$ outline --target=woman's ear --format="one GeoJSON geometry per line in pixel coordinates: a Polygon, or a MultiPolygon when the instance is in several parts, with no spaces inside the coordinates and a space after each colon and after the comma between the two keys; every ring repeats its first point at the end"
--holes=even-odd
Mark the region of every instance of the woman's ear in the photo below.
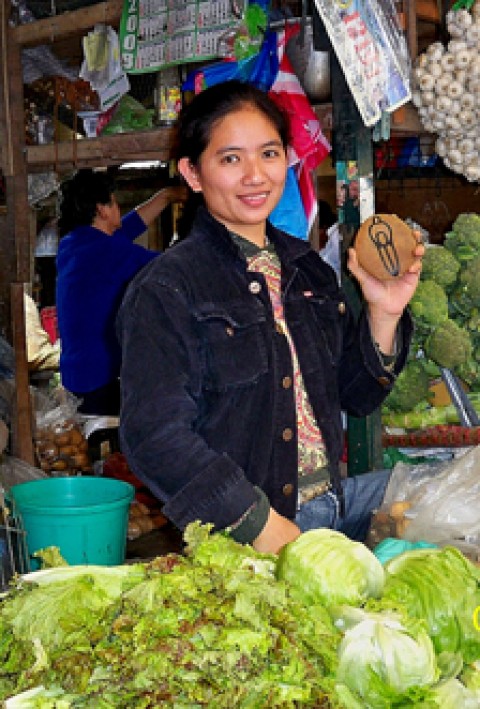
{"type": "Polygon", "coordinates": [[[193,192],[201,192],[202,189],[197,169],[192,165],[191,161],[186,157],[182,157],[178,162],[178,170],[189,186],[193,192]]]}

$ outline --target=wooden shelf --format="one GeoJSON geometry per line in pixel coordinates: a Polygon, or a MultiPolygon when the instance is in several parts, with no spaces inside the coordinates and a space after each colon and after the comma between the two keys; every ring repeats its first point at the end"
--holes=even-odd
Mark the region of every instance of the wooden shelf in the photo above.
{"type": "MultiPolygon", "coordinates": [[[[173,156],[176,143],[176,126],[160,126],[147,131],[141,131],[68,141],[55,144],[26,146],[26,159],[29,172],[39,172],[51,169],[63,171],[76,168],[104,165],[118,165],[126,162],[159,160],[168,162],[173,156]]],[[[412,104],[408,104],[392,114],[391,134],[395,136],[424,134],[425,132],[420,122],[417,111],[412,104]]],[[[326,138],[331,141],[332,125],[332,104],[314,105],[314,109],[326,138]]]]}
{"type": "Polygon", "coordinates": [[[45,43],[52,44],[55,40],[82,35],[93,28],[95,24],[107,24],[117,27],[119,26],[123,5],[123,0],[109,0],[105,2],[99,3],[51,17],[24,24],[10,29],[14,42],[23,47],[34,46],[45,43]]]}
{"type": "Polygon", "coordinates": [[[37,172],[60,168],[64,170],[73,168],[90,167],[101,165],[118,165],[126,162],[160,160],[167,161],[172,158],[176,140],[176,131],[175,126],[164,126],[146,131],[141,131],[75,140],[53,144],[27,146],[26,151],[27,166],[29,172],[37,172]]]}

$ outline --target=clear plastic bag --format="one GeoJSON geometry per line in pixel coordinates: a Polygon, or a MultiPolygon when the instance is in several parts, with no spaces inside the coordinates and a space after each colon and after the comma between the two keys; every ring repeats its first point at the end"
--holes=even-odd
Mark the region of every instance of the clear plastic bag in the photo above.
{"type": "Polygon", "coordinates": [[[381,508],[375,518],[387,515],[401,524],[397,528],[398,536],[410,541],[427,541],[442,545],[446,544],[467,545],[480,548],[480,446],[476,446],[460,456],[450,461],[423,464],[411,466],[400,462],[394,467],[389,485],[381,508]]]}
{"type": "Polygon", "coordinates": [[[35,420],[35,448],[41,469],[51,476],[63,476],[83,474],[92,474],[92,467],[88,447],[88,443],[84,432],[83,419],[78,413],[79,400],[62,389],[56,389],[51,395],[38,398],[35,420]]]}

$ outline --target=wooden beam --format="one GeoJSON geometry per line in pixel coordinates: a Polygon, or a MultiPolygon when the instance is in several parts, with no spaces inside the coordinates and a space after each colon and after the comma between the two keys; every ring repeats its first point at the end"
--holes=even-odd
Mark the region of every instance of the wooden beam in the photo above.
{"type": "Polygon", "coordinates": [[[418,19],[428,21],[435,23],[440,23],[441,20],[439,10],[439,5],[437,0],[416,0],[415,5],[416,14],[418,19]]]}
{"type": "Polygon", "coordinates": [[[32,406],[30,390],[27,354],[24,299],[24,283],[11,283],[11,307],[13,338],[13,344],[15,355],[15,412],[12,423],[12,451],[14,456],[34,466],[32,406]]]}
{"type": "Polygon", "coordinates": [[[98,138],[93,138],[42,145],[34,145],[26,147],[26,155],[29,172],[40,171],[48,169],[63,171],[67,169],[103,165],[116,165],[128,162],[158,160],[166,162],[172,158],[176,142],[176,126],[163,126],[152,130],[102,136],[98,138]]]}
{"type": "Polygon", "coordinates": [[[44,43],[52,43],[57,38],[63,38],[74,35],[80,35],[93,28],[95,24],[103,23],[117,27],[119,25],[123,6],[123,0],[108,0],[108,1],[89,6],[33,22],[24,24],[11,29],[14,39],[19,45],[24,47],[38,45],[44,43]]]}

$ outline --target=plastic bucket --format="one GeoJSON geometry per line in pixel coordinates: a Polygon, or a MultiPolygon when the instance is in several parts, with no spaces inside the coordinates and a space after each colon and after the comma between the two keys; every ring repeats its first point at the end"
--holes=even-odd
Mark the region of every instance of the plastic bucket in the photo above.
{"type": "MultiPolygon", "coordinates": [[[[70,477],[46,478],[12,486],[10,493],[14,513],[25,530],[28,555],[49,546],[57,546],[62,556],[70,565],[85,564],[112,565],[122,564],[125,559],[129,506],[134,494],[134,487],[127,482],[101,477],[80,476],[70,477]]],[[[33,571],[40,566],[35,558],[30,565],[33,571]]]]}

